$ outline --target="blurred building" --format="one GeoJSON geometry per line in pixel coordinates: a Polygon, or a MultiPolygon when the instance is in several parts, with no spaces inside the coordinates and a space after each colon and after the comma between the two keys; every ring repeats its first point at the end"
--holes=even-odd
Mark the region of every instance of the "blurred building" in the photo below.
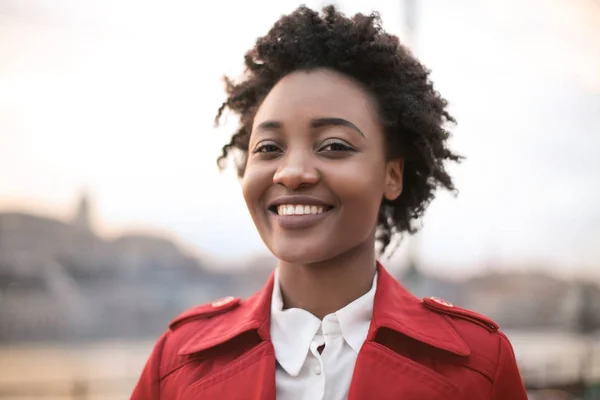
{"type": "Polygon", "coordinates": [[[411,261],[401,274],[396,277],[414,294],[419,297],[434,296],[444,298],[456,305],[476,311],[493,319],[504,329],[515,329],[528,330],[539,329],[558,330],[588,333],[600,329],[600,287],[597,283],[582,281],[565,281],[541,272],[489,273],[458,282],[446,280],[425,274],[415,262],[411,261]]]}
{"type": "Polygon", "coordinates": [[[208,301],[232,285],[227,275],[207,272],[198,259],[186,254],[167,238],[139,234],[122,236],[109,241],[95,234],[90,218],[90,200],[82,197],[71,221],[66,222],[38,216],[18,213],[0,213],[0,341],[43,340],[66,340],[110,336],[137,336],[147,332],[152,335],[163,330],[169,319],[185,308],[198,302],[208,301]]]}

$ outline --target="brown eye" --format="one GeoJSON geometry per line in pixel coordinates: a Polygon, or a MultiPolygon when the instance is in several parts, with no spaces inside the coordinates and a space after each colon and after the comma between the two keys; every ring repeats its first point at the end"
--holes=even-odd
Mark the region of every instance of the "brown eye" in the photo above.
{"type": "Polygon", "coordinates": [[[351,146],[343,142],[339,141],[333,141],[335,142],[331,142],[327,143],[319,149],[319,151],[326,152],[345,152],[354,151],[355,149],[351,146]]]}
{"type": "Polygon", "coordinates": [[[253,151],[253,153],[270,153],[279,152],[281,149],[276,145],[272,143],[267,143],[257,146],[253,151]]]}

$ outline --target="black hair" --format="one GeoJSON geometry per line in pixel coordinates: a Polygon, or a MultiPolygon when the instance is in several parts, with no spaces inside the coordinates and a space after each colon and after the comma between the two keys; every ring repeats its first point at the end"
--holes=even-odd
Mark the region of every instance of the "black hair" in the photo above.
{"type": "Polygon", "coordinates": [[[377,102],[386,137],[388,158],[404,157],[403,191],[395,201],[382,200],[378,220],[377,238],[384,252],[395,234],[415,233],[414,221],[421,217],[434,196],[438,186],[455,192],[453,180],[445,168],[445,161],[460,161],[462,157],[452,152],[446,144],[450,134],[445,125],[456,122],[447,110],[447,103],[434,88],[429,78],[430,73],[395,36],[387,33],[382,29],[380,17],[376,12],[369,15],[357,14],[349,18],[332,6],[324,7],[322,14],[301,5],[294,12],[279,19],[265,37],[258,38],[254,47],[245,54],[245,76],[239,83],[225,77],[227,98],[219,109],[215,121],[217,125],[226,107],[240,117],[240,124],[228,143],[223,146],[217,165],[223,168],[228,157],[238,150],[242,157],[237,161],[238,176],[243,177],[248,152],[249,140],[254,116],[262,101],[279,80],[293,71],[328,68],[350,76],[362,84],[377,102]]]}

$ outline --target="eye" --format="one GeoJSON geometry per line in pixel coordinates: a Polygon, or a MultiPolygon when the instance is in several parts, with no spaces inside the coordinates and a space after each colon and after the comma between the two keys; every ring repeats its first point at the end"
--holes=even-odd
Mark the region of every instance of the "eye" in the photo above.
{"type": "Polygon", "coordinates": [[[264,142],[258,144],[253,151],[253,153],[273,153],[281,151],[281,150],[278,145],[272,142],[264,142]]]}
{"type": "Polygon", "coordinates": [[[253,155],[254,155],[260,159],[264,159],[266,160],[275,158],[279,156],[283,152],[281,147],[275,142],[271,140],[259,142],[256,146],[252,151],[253,155]]]}
{"type": "Polygon", "coordinates": [[[326,142],[323,146],[319,148],[319,152],[348,152],[355,151],[354,147],[353,147],[345,142],[340,140],[335,140],[337,141],[332,141],[326,142]]]}

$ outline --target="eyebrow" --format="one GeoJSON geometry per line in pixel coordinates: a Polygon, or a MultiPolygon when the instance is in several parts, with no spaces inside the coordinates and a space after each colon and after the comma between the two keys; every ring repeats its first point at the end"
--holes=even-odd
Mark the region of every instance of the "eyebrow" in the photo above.
{"type": "MultiPolygon", "coordinates": [[[[349,121],[342,118],[327,117],[325,118],[319,118],[311,120],[311,128],[319,128],[329,126],[343,126],[348,127],[358,132],[361,136],[365,137],[364,133],[354,124],[349,121]]],[[[282,123],[278,121],[274,121],[265,121],[259,124],[257,128],[263,130],[276,130],[282,128],[282,123]]]]}
{"type": "Polygon", "coordinates": [[[348,127],[358,132],[361,136],[365,136],[361,130],[355,125],[349,121],[341,118],[319,118],[311,121],[311,127],[318,128],[328,126],[343,126],[348,127]]]}

